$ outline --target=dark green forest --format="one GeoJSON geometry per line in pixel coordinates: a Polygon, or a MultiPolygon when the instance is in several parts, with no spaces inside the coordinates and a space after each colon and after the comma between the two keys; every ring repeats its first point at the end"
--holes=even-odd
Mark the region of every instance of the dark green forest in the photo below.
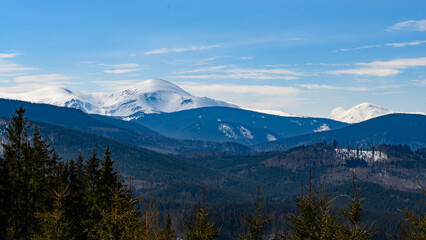
{"type": "Polygon", "coordinates": [[[103,147],[97,136],[92,136],[93,142],[75,142],[73,152],[67,150],[70,157],[64,161],[57,152],[64,151],[71,138],[66,142],[54,144],[63,148],[55,150],[44,138],[43,131],[36,127],[31,127],[23,108],[19,108],[6,127],[6,138],[2,143],[3,152],[0,161],[0,239],[177,239],[324,239],[426,239],[425,192],[416,176],[411,176],[411,182],[416,182],[417,189],[421,188],[422,192],[392,187],[387,183],[377,184],[367,181],[378,173],[387,172],[397,180],[424,169],[425,149],[413,151],[409,147],[382,145],[375,147],[374,151],[381,151],[389,156],[389,161],[366,163],[355,157],[340,163],[332,153],[337,143],[323,143],[295,148],[285,152],[273,152],[250,155],[241,155],[221,153],[189,153],[179,157],[174,157],[160,154],[112,141],[103,147]],[[84,145],[95,146],[90,153],[81,151],[84,145]],[[134,162],[125,161],[123,156],[134,157],[134,162]],[[330,169],[344,178],[329,174],[330,169]],[[139,155],[144,155],[144,162],[138,162],[139,155]],[[99,153],[101,147],[103,154],[99,153]]]}

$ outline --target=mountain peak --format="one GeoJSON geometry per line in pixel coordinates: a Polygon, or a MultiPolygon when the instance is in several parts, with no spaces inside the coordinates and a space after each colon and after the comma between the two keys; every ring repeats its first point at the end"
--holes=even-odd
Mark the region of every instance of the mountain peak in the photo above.
{"type": "Polygon", "coordinates": [[[149,93],[163,91],[172,92],[185,96],[191,96],[191,94],[190,94],[171,82],[162,79],[156,78],[152,79],[151,79],[143,81],[126,88],[126,90],[135,90],[139,92],[140,93],[149,93]]]}
{"type": "Polygon", "coordinates": [[[335,120],[350,123],[355,123],[364,121],[373,118],[392,113],[394,113],[394,111],[385,108],[368,102],[364,102],[353,107],[348,110],[346,110],[340,107],[333,109],[330,114],[331,118],[335,120]]]}
{"type": "Polygon", "coordinates": [[[75,91],[64,87],[56,86],[38,89],[23,93],[0,93],[0,97],[4,98],[27,101],[37,103],[45,103],[65,107],[76,108],[88,113],[122,117],[125,118],[129,116],[139,116],[144,113],[149,113],[172,112],[196,108],[216,106],[220,106],[238,108],[238,106],[209,98],[193,96],[176,85],[168,81],[156,78],[140,82],[134,85],[112,93],[90,93],[75,91]]]}

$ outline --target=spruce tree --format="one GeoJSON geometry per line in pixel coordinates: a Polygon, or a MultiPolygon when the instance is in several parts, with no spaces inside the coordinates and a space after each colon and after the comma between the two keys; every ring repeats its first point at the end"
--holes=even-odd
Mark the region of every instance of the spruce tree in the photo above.
{"type": "Polygon", "coordinates": [[[85,229],[85,232],[89,235],[88,239],[95,239],[93,240],[100,239],[95,237],[89,237],[92,236],[97,236],[94,233],[93,235],[94,227],[98,221],[99,222],[101,218],[100,213],[100,209],[97,204],[98,200],[98,188],[99,184],[100,172],[99,166],[100,162],[95,151],[93,151],[91,157],[87,161],[84,168],[85,178],[85,187],[87,192],[88,212],[88,217],[84,220],[83,224],[85,229]]]}
{"type": "Polygon", "coordinates": [[[16,111],[6,129],[7,135],[7,142],[2,144],[4,151],[4,157],[0,162],[0,172],[2,173],[1,194],[2,203],[0,232],[4,238],[23,239],[28,239],[31,235],[39,233],[39,223],[35,215],[36,212],[41,212],[52,209],[52,201],[50,201],[49,192],[54,183],[53,178],[55,166],[58,160],[58,156],[41,137],[37,128],[36,128],[31,142],[29,141],[28,132],[30,125],[24,115],[26,111],[20,106],[16,111]]]}
{"type": "Polygon", "coordinates": [[[359,198],[359,188],[355,184],[354,173],[352,173],[352,181],[353,185],[352,196],[344,195],[347,199],[347,203],[344,209],[339,210],[341,214],[348,223],[343,227],[341,229],[339,236],[341,239],[360,240],[364,240],[371,239],[375,233],[375,229],[374,225],[366,226],[368,225],[361,226],[360,223],[362,213],[363,205],[365,198],[359,198]]]}
{"type": "Polygon", "coordinates": [[[70,229],[70,234],[77,240],[84,239],[88,238],[84,226],[84,219],[88,219],[89,215],[87,200],[89,198],[88,194],[86,190],[85,182],[84,167],[83,163],[84,161],[83,156],[80,154],[75,161],[73,159],[66,164],[64,176],[66,182],[68,186],[68,193],[64,200],[64,213],[67,219],[73,223],[70,229]]]}
{"type": "Polygon", "coordinates": [[[41,230],[42,228],[42,233],[31,238],[35,240],[41,239],[54,240],[70,240],[75,239],[70,232],[71,227],[72,223],[67,218],[65,215],[64,206],[64,200],[68,194],[69,190],[68,186],[63,183],[61,174],[62,164],[59,164],[56,177],[57,185],[56,189],[53,193],[53,197],[54,207],[52,211],[39,214],[38,218],[39,217],[42,221],[41,230]]]}
{"type": "MultiPolygon", "coordinates": [[[[117,174],[114,170],[114,162],[111,158],[111,154],[108,146],[105,152],[103,161],[101,161],[101,167],[99,175],[98,191],[97,194],[98,195],[97,204],[101,209],[104,209],[111,205],[111,200],[113,196],[113,192],[109,189],[114,189],[116,184],[117,174]]],[[[121,188],[121,181],[119,184],[121,188]]]]}
{"type": "Polygon", "coordinates": [[[186,231],[185,232],[184,240],[212,240],[216,238],[219,234],[220,228],[216,228],[216,224],[208,220],[210,213],[211,209],[205,206],[205,185],[204,187],[202,197],[202,203],[199,202],[197,206],[194,206],[193,211],[194,219],[193,223],[187,220],[185,222],[186,231]]]}
{"type": "Polygon", "coordinates": [[[258,188],[257,197],[253,196],[253,202],[255,210],[252,216],[243,215],[243,220],[249,224],[249,230],[248,234],[242,235],[239,236],[239,239],[244,240],[261,240],[265,239],[264,232],[265,229],[267,224],[270,220],[271,218],[271,214],[266,214],[263,212],[265,207],[265,205],[263,201],[263,195],[260,195],[260,189],[259,185],[258,188]]]}
{"type": "MultiPolygon", "coordinates": [[[[408,210],[403,210],[399,210],[404,213],[405,217],[404,222],[399,225],[400,231],[400,239],[407,240],[422,240],[426,239],[426,214],[421,212],[420,211],[416,209],[414,212],[407,209],[408,210]]],[[[419,180],[418,179],[418,183],[425,196],[426,196],[426,192],[425,188],[421,185],[419,180]]],[[[426,205],[426,201],[424,201],[423,204],[426,205]]]]}
{"type": "MultiPolygon", "coordinates": [[[[100,216],[101,214],[101,219],[94,227],[94,231],[90,233],[92,238],[96,238],[108,240],[133,240],[138,239],[139,224],[137,216],[138,216],[136,208],[137,201],[126,186],[122,186],[121,181],[117,173],[114,188],[109,188],[112,194],[111,205],[105,208],[101,209],[100,216]]],[[[117,172],[118,174],[118,167],[117,172]]]]}
{"type": "Polygon", "coordinates": [[[158,239],[161,240],[173,240],[176,234],[176,232],[171,228],[173,227],[172,224],[171,219],[169,214],[168,213],[165,221],[165,225],[164,228],[160,231],[160,235],[158,239]]]}
{"type": "Polygon", "coordinates": [[[326,191],[323,185],[314,189],[311,182],[311,178],[309,178],[309,183],[307,188],[302,185],[302,191],[300,197],[296,197],[295,200],[298,210],[298,215],[290,215],[289,219],[290,223],[290,232],[287,234],[283,234],[277,235],[277,238],[288,239],[292,240],[305,239],[319,240],[322,239],[337,239],[337,235],[340,227],[339,219],[335,212],[334,204],[335,198],[329,199],[326,191]]]}

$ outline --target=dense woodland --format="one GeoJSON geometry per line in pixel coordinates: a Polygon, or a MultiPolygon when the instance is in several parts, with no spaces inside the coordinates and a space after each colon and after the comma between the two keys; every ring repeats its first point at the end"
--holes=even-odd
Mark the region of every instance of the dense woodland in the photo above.
{"type": "MultiPolygon", "coordinates": [[[[64,162],[44,139],[36,128],[33,134],[29,135],[29,124],[24,115],[25,110],[19,107],[6,129],[7,140],[2,142],[3,152],[0,162],[0,239],[174,239],[178,237],[185,239],[330,239],[370,239],[392,237],[383,232],[391,233],[402,239],[426,239],[426,216],[423,212],[426,203],[416,194],[409,193],[405,196],[399,191],[389,190],[385,192],[379,187],[356,183],[353,177],[350,189],[345,195],[339,191],[340,187],[326,186],[315,175],[319,172],[315,169],[309,174],[301,174],[293,171],[301,167],[296,164],[300,157],[310,159],[309,153],[316,150],[318,146],[307,147],[313,151],[302,151],[299,147],[280,156],[270,153],[258,156],[263,167],[260,172],[287,161],[293,169],[273,168],[278,172],[292,173],[299,176],[293,180],[288,174],[289,181],[302,178],[307,182],[293,198],[280,201],[272,201],[274,193],[265,198],[261,192],[271,192],[272,188],[282,186],[270,186],[264,183],[250,183],[257,192],[252,197],[252,203],[244,202],[231,202],[214,205],[215,200],[209,199],[211,188],[200,189],[199,185],[195,184],[201,194],[196,205],[184,201],[158,200],[147,178],[142,192],[135,191],[132,178],[125,179],[120,175],[119,168],[112,158],[109,147],[105,146],[104,156],[100,157],[94,152],[88,157],[80,156],[64,162]],[[374,223],[370,221],[375,213],[383,215],[380,219],[395,218],[395,213],[387,216],[385,211],[379,211],[384,199],[363,198],[364,191],[360,194],[360,186],[364,189],[397,196],[403,199],[411,199],[409,203],[399,206],[401,214],[398,228],[387,232],[385,221],[374,223]],[[377,204],[376,212],[364,208],[372,203],[377,204]],[[413,208],[418,205],[418,211],[413,208]],[[310,179],[317,179],[315,183],[310,179]]],[[[385,151],[392,157],[393,167],[398,168],[401,163],[397,159],[411,154],[412,168],[422,163],[423,152],[414,152],[401,146],[399,151],[392,147],[380,146],[380,151],[385,151]]],[[[219,155],[216,159],[221,163],[220,168],[228,168],[229,172],[241,170],[241,165],[230,165],[224,159],[234,157],[234,161],[244,161],[245,157],[225,156],[219,155]]],[[[303,169],[315,167],[316,162],[307,162],[303,169]]],[[[244,167],[260,163],[251,159],[244,167]]],[[[211,163],[200,158],[199,163],[207,166],[211,163]]],[[[329,157],[327,151],[323,151],[325,160],[329,157]]],[[[328,165],[325,161],[320,166],[328,165]]],[[[264,182],[272,182],[266,178],[264,182]]],[[[278,177],[272,174],[268,177],[278,177]]],[[[367,193],[370,197],[376,195],[367,193]]]]}

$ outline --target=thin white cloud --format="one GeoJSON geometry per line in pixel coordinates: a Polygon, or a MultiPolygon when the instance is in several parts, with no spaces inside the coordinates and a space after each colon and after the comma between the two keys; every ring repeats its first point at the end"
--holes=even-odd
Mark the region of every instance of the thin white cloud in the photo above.
{"type": "Polygon", "coordinates": [[[90,66],[98,68],[103,69],[103,72],[106,73],[119,74],[128,73],[140,71],[141,69],[145,67],[145,68],[149,66],[145,65],[141,65],[136,63],[132,63],[112,64],[105,64],[99,63],[95,64],[92,62],[88,62],[88,63],[90,66]]]}
{"type": "Polygon", "coordinates": [[[111,67],[118,68],[136,68],[141,67],[141,65],[134,63],[126,63],[124,64],[116,64],[110,65],[111,67]]]}
{"type": "Polygon", "coordinates": [[[302,91],[296,87],[286,86],[260,85],[234,84],[229,83],[213,84],[209,84],[198,82],[177,82],[178,85],[195,96],[205,96],[216,99],[220,99],[227,102],[234,103],[243,108],[258,109],[268,109],[284,111],[285,107],[299,105],[303,99],[298,96],[302,91]]]}
{"type": "Polygon", "coordinates": [[[426,20],[410,20],[408,21],[400,22],[395,24],[388,29],[390,30],[394,30],[413,31],[426,31],[426,20]]]}
{"type": "Polygon", "coordinates": [[[7,73],[18,73],[26,71],[35,70],[37,70],[37,68],[33,68],[22,66],[24,65],[13,63],[15,62],[5,61],[0,59],[0,74],[7,73]]]}
{"type": "Polygon", "coordinates": [[[232,67],[235,65],[217,65],[219,66],[215,66],[203,67],[190,70],[186,70],[174,72],[171,74],[185,74],[192,73],[209,72],[216,72],[222,70],[226,68],[232,67]]]}
{"type": "Polygon", "coordinates": [[[350,69],[338,70],[328,71],[327,73],[335,75],[346,74],[359,75],[363,75],[383,77],[388,76],[395,75],[401,72],[400,70],[389,68],[353,68],[355,69],[350,69]]]}
{"type": "Polygon", "coordinates": [[[68,76],[60,74],[44,74],[40,75],[31,75],[15,77],[14,80],[17,83],[30,83],[30,82],[34,83],[38,83],[55,82],[72,78],[71,76],[68,76]]]}
{"type": "Polygon", "coordinates": [[[300,90],[294,87],[273,86],[269,85],[248,85],[226,84],[213,84],[191,83],[183,82],[178,84],[189,92],[193,92],[209,94],[220,93],[245,94],[268,95],[290,95],[294,96],[301,92],[300,90]]]}
{"type": "Polygon", "coordinates": [[[21,53],[19,52],[13,52],[9,53],[0,53],[0,58],[13,58],[19,55],[21,55],[21,53]]]}
{"type": "Polygon", "coordinates": [[[394,43],[390,43],[374,45],[370,45],[353,48],[343,49],[338,50],[341,51],[350,51],[366,49],[372,48],[387,47],[393,47],[397,48],[409,46],[415,46],[420,45],[424,43],[426,43],[426,40],[417,40],[413,41],[405,42],[394,43]]]}
{"type": "Polygon", "coordinates": [[[127,73],[139,71],[141,69],[136,69],[132,68],[130,69],[116,69],[108,70],[104,70],[105,73],[111,73],[116,74],[127,73]]]}
{"type": "Polygon", "coordinates": [[[272,74],[287,75],[302,76],[302,74],[297,72],[285,69],[227,69],[223,71],[227,73],[241,73],[254,74],[258,73],[265,74],[272,74]]]}
{"type": "Polygon", "coordinates": [[[358,63],[358,65],[366,66],[370,67],[389,68],[404,69],[409,67],[413,67],[426,66],[426,57],[422,57],[424,58],[406,58],[396,59],[388,61],[377,61],[366,63],[358,63]]]}
{"type": "Polygon", "coordinates": [[[97,86],[102,86],[103,89],[108,90],[112,90],[116,91],[117,90],[121,90],[130,86],[145,80],[137,79],[131,79],[129,80],[109,80],[91,81],[90,83],[94,84],[97,86]]]}
{"type": "Polygon", "coordinates": [[[364,87],[344,86],[334,86],[330,85],[312,84],[298,84],[297,86],[311,90],[337,90],[354,91],[358,91],[363,92],[376,90],[391,89],[395,89],[403,87],[403,85],[388,85],[373,87],[364,87]]]}
{"type": "Polygon", "coordinates": [[[190,51],[198,51],[207,50],[209,49],[221,47],[220,45],[209,45],[205,46],[193,46],[181,48],[162,48],[149,51],[145,52],[145,55],[159,54],[172,53],[178,53],[190,51]]]}
{"type": "Polygon", "coordinates": [[[240,74],[215,74],[193,75],[180,75],[170,76],[170,78],[183,79],[243,79],[262,80],[293,80],[298,79],[298,77],[290,76],[268,75],[260,73],[242,73],[240,74]]]}
{"type": "Polygon", "coordinates": [[[170,78],[185,79],[243,79],[262,80],[273,79],[290,80],[294,80],[299,78],[299,76],[303,76],[302,73],[286,69],[276,68],[271,69],[263,68],[237,68],[233,65],[221,65],[217,66],[214,66],[198,68],[190,70],[181,71],[173,73],[174,75],[170,78]],[[193,74],[195,73],[208,73],[206,74],[193,74]]]}
{"type": "Polygon", "coordinates": [[[377,61],[365,63],[358,63],[355,65],[363,66],[362,68],[358,68],[335,70],[326,72],[326,73],[335,75],[342,74],[362,75],[367,76],[375,76],[380,77],[391,76],[396,75],[402,72],[401,69],[406,69],[410,67],[421,67],[426,66],[426,57],[421,58],[403,58],[386,61],[377,61]]]}
{"type": "Polygon", "coordinates": [[[426,86],[426,79],[422,79],[424,80],[414,80],[410,81],[414,84],[413,85],[417,86],[424,87],[426,86]]]}

